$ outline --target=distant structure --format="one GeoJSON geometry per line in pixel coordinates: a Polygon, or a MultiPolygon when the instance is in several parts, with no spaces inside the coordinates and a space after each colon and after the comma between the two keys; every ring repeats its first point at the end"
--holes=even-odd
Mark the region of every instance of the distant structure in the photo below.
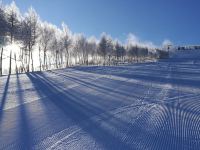
{"type": "Polygon", "coordinates": [[[167,44],[163,46],[162,50],[168,52],[171,50],[172,50],[173,45],[171,44],[167,44]]]}
{"type": "Polygon", "coordinates": [[[178,46],[177,45],[176,50],[200,50],[200,45],[189,45],[185,46],[178,46]]]}
{"type": "Polygon", "coordinates": [[[167,47],[167,51],[169,52],[173,45],[172,44],[168,44],[167,47]]]}

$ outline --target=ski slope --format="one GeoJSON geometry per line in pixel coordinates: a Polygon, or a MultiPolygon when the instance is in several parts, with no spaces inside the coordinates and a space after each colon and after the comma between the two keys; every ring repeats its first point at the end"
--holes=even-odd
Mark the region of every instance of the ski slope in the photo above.
{"type": "Polygon", "coordinates": [[[103,149],[124,150],[132,149],[145,150],[143,149],[153,150],[160,149],[164,150],[175,149],[183,150],[190,149],[199,149],[200,143],[200,51],[180,52],[173,53],[170,59],[152,63],[137,64],[133,65],[97,67],[98,66],[82,67],[75,67],[51,71],[7,76],[0,77],[0,149],[35,149],[75,149],[73,150],[84,149],[90,150],[103,149]]]}

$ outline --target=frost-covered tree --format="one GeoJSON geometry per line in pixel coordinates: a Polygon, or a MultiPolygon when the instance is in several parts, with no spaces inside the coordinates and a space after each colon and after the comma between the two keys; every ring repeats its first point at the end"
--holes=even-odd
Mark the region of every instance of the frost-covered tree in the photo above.
{"type": "Polygon", "coordinates": [[[137,58],[138,54],[138,46],[137,45],[133,46],[132,45],[128,47],[128,49],[129,61],[133,61],[133,59],[137,58]]]}
{"type": "Polygon", "coordinates": [[[32,71],[34,71],[34,66],[33,61],[34,63],[33,56],[33,48],[36,44],[36,42],[38,35],[37,31],[38,26],[38,22],[39,18],[35,10],[31,7],[25,15],[25,17],[22,24],[22,42],[24,46],[24,48],[27,52],[28,56],[27,68],[27,72],[31,71],[30,70],[30,64],[32,60],[32,71]]]}
{"type": "MultiPolygon", "coordinates": [[[[6,18],[8,26],[8,34],[10,37],[10,44],[12,45],[15,39],[18,40],[20,37],[19,30],[20,32],[20,24],[21,26],[20,22],[22,17],[21,18],[21,14],[18,7],[16,5],[14,1],[11,4],[6,6],[5,8],[6,18]]],[[[9,70],[9,74],[11,74],[12,58],[12,49],[10,52],[10,61],[9,70]]]]}
{"type": "Polygon", "coordinates": [[[63,34],[62,41],[63,39],[63,44],[65,51],[65,60],[66,64],[65,67],[68,67],[69,66],[69,62],[70,56],[69,50],[72,44],[71,33],[71,32],[68,27],[65,23],[62,23],[63,34]]]}
{"type": "Polygon", "coordinates": [[[55,34],[53,38],[52,36],[52,41],[50,49],[52,50],[52,52],[51,50],[52,54],[55,58],[54,57],[56,68],[60,67],[58,66],[58,62],[59,56],[58,58],[59,54],[59,51],[60,53],[59,48],[59,42],[55,34]]]}
{"type": "Polygon", "coordinates": [[[45,22],[41,24],[40,27],[39,45],[40,47],[43,51],[43,70],[44,70],[48,69],[47,60],[47,52],[49,49],[51,45],[52,40],[52,36],[53,37],[55,33],[54,31],[54,27],[53,25],[46,22],[45,22]]]}
{"type": "Polygon", "coordinates": [[[8,27],[8,34],[10,37],[10,43],[12,44],[15,38],[17,38],[19,35],[20,23],[22,17],[18,7],[16,5],[14,1],[9,5],[6,5],[5,10],[6,16],[8,27]]]}
{"type": "Polygon", "coordinates": [[[0,43],[1,41],[0,45],[3,41],[4,36],[5,37],[8,30],[8,24],[6,18],[6,13],[5,13],[3,5],[0,5],[0,43]]]}
{"type": "Polygon", "coordinates": [[[62,58],[63,53],[63,49],[65,49],[63,39],[64,36],[63,31],[58,28],[54,26],[53,28],[53,32],[54,32],[52,35],[50,43],[49,49],[52,55],[52,58],[54,62],[55,63],[51,64],[57,68],[62,67],[61,63],[63,59],[62,60],[63,56],[62,58]]]}
{"type": "Polygon", "coordinates": [[[103,57],[104,61],[104,66],[105,64],[106,57],[107,51],[107,40],[105,36],[103,36],[100,41],[99,44],[98,50],[98,54],[103,57]]]}
{"type": "Polygon", "coordinates": [[[75,34],[73,38],[74,40],[73,49],[74,49],[73,51],[75,59],[75,63],[82,64],[86,63],[85,62],[86,44],[86,38],[81,34],[76,34],[76,36],[75,34]]]}
{"type": "Polygon", "coordinates": [[[80,40],[82,53],[82,59],[83,59],[82,63],[88,65],[89,51],[89,44],[86,38],[84,37],[83,36],[80,40]]]}
{"type": "Polygon", "coordinates": [[[144,47],[140,47],[138,53],[138,57],[141,59],[143,59],[148,56],[148,48],[144,47]]]}
{"type": "Polygon", "coordinates": [[[123,45],[121,44],[117,41],[115,45],[115,53],[114,54],[118,62],[121,58],[121,61],[124,60],[124,57],[126,53],[126,51],[123,45]]]}
{"type": "Polygon", "coordinates": [[[3,52],[4,48],[3,50],[3,46],[5,43],[6,36],[7,32],[8,26],[6,19],[6,16],[4,15],[6,15],[4,10],[3,5],[0,5],[0,50],[1,48],[0,57],[0,76],[2,75],[2,71],[3,57],[3,52]]]}
{"type": "Polygon", "coordinates": [[[87,45],[88,57],[88,61],[87,62],[92,64],[96,64],[97,60],[97,41],[95,37],[90,37],[92,38],[87,39],[87,45]],[[89,60],[89,56],[90,58],[90,63],[89,60]]]}
{"type": "Polygon", "coordinates": [[[113,42],[111,38],[109,38],[107,42],[107,52],[109,65],[111,65],[111,59],[113,55],[114,51],[114,46],[113,42]]]}
{"type": "Polygon", "coordinates": [[[111,56],[113,52],[113,42],[111,38],[112,37],[107,36],[109,35],[104,34],[101,38],[100,43],[99,41],[99,46],[98,51],[99,55],[103,57],[104,63],[103,63],[105,66],[106,62],[106,57],[108,56],[109,61],[109,65],[110,63],[111,56]]]}

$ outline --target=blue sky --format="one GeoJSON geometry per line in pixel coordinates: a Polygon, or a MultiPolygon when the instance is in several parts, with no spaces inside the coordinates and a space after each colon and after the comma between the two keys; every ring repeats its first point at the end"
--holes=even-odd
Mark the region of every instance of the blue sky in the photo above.
{"type": "MultiPolygon", "coordinates": [[[[168,39],[177,45],[192,44],[200,44],[200,13],[199,8],[200,4],[200,0],[14,0],[22,12],[24,12],[31,6],[36,10],[42,19],[57,25],[59,26],[64,21],[70,28],[74,32],[79,32],[83,33],[87,36],[93,36],[99,37],[102,32],[105,32],[109,34],[114,38],[120,39],[121,41],[125,41],[129,33],[132,33],[144,41],[151,41],[157,45],[161,44],[163,40],[168,39]]],[[[3,0],[4,4],[10,3],[13,0],[3,0]]]]}

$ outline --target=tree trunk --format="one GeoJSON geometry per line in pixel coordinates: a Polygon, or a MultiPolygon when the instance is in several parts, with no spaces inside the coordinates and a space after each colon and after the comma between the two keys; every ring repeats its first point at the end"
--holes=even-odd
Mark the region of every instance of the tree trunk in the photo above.
{"type": "Polygon", "coordinates": [[[0,76],[2,76],[2,71],[3,73],[2,69],[3,71],[2,65],[3,67],[2,63],[3,65],[3,47],[1,51],[0,62],[0,76]]]}
{"type": "Polygon", "coordinates": [[[33,52],[31,50],[31,54],[32,66],[32,73],[34,71],[34,67],[33,60],[33,52]]]}
{"type": "Polygon", "coordinates": [[[60,59],[61,65],[61,69],[63,66],[63,58],[62,53],[61,51],[60,57],[61,61],[60,59]]]}
{"type": "Polygon", "coordinates": [[[28,48],[29,50],[28,63],[27,68],[27,72],[31,71],[30,70],[30,62],[31,56],[31,52],[30,43],[28,48]]]}
{"type": "Polygon", "coordinates": [[[61,64],[59,54],[58,52],[58,67],[62,68],[61,67],[61,64]]]}
{"type": "Polygon", "coordinates": [[[46,62],[45,67],[47,71],[48,69],[48,58],[46,54],[46,53],[45,51],[45,56],[46,60],[45,58],[46,62]]]}
{"type": "Polygon", "coordinates": [[[105,67],[106,60],[106,56],[104,54],[104,64],[103,64],[105,67]]]}
{"type": "Polygon", "coordinates": [[[26,56],[25,57],[25,53],[22,49],[22,57],[21,61],[22,65],[21,69],[21,73],[26,71],[25,70],[24,60],[26,56]]]}
{"type": "Polygon", "coordinates": [[[40,68],[40,72],[41,70],[41,54],[40,56],[41,50],[39,46],[39,58],[40,68]]]}
{"type": "Polygon", "coordinates": [[[56,67],[58,70],[58,51],[56,51],[56,67]]]}
{"type": "Polygon", "coordinates": [[[18,74],[18,70],[16,57],[16,53],[14,54],[15,62],[15,70],[16,74],[18,74]]]}
{"type": "Polygon", "coordinates": [[[12,62],[12,57],[11,59],[12,55],[12,51],[10,51],[10,58],[9,71],[9,76],[11,73],[11,68],[12,70],[11,66],[12,62]]]}
{"type": "Polygon", "coordinates": [[[75,56],[75,66],[77,63],[77,56],[75,56]]]}
{"type": "Polygon", "coordinates": [[[66,50],[66,67],[70,66],[69,65],[69,52],[67,48],[66,50]]]}
{"type": "Polygon", "coordinates": [[[67,55],[65,52],[65,67],[66,69],[68,65],[67,62],[68,61],[67,58],[68,60],[67,55]]]}
{"type": "Polygon", "coordinates": [[[43,58],[44,56],[43,61],[43,70],[45,70],[46,60],[46,51],[44,49],[44,54],[43,58]]]}
{"type": "Polygon", "coordinates": [[[89,64],[89,56],[87,54],[87,67],[89,64]]]}
{"type": "Polygon", "coordinates": [[[109,67],[111,64],[111,55],[109,55],[109,67]]]}

